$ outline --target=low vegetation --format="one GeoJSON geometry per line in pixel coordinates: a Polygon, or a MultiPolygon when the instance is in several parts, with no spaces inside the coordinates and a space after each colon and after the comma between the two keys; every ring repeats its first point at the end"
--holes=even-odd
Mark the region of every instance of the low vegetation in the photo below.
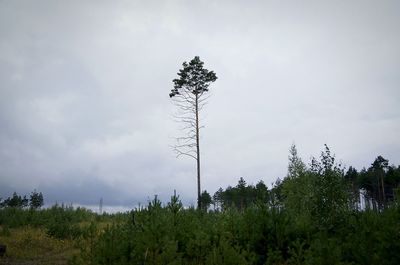
{"type": "Polygon", "coordinates": [[[397,198],[400,176],[399,167],[390,166],[379,156],[370,167],[359,172],[352,168],[346,171],[337,163],[326,146],[319,159],[312,159],[310,166],[304,165],[293,146],[289,160],[289,174],[270,189],[261,181],[254,186],[248,185],[242,177],[236,186],[218,190],[212,197],[204,191],[202,195],[202,209],[184,208],[178,196],[174,194],[168,203],[164,204],[156,197],[145,206],[123,214],[99,215],[84,209],[57,205],[47,209],[2,206],[0,210],[0,244],[6,244],[8,248],[5,257],[0,258],[0,264],[400,264],[400,206],[397,198]]]}

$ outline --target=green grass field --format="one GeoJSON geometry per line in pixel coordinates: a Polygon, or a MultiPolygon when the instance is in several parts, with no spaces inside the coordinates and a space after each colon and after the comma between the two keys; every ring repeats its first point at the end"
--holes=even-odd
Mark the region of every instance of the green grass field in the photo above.
{"type": "Polygon", "coordinates": [[[48,236],[43,228],[35,228],[28,226],[24,226],[19,228],[5,229],[8,231],[4,231],[4,227],[1,228],[0,239],[1,244],[5,244],[7,247],[7,251],[4,257],[0,258],[0,264],[58,264],[68,264],[74,255],[79,255],[79,249],[75,246],[75,242],[71,240],[56,239],[48,236]]]}

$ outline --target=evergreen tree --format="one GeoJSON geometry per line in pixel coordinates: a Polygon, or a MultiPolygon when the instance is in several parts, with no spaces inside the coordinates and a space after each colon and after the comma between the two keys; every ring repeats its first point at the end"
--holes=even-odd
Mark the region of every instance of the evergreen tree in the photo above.
{"type": "Polygon", "coordinates": [[[43,196],[41,192],[38,193],[35,189],[31,194],[30,197],[29,205],[31,209],[38,209],[42,207],[44,203],[43,196]]]}
{"type": "Polygon", "coordinates": [[[380,207],[384,207],[386,202],[385,185],[385,179],[384,181],[385,174],[388,168],[388,160],[384,159],[382,156],[378,156],[375,160],[371,165],[372,170],[376,176],[378,187],[378,200],[380,207]]]}
{"type": "Polygon", "coordinates": [[[185,155],[195,159],[197,168],[197,188],[198,208],[201,208],[200,194],[201,190],[200,180],[201,176],[200,171],[200,132],[201,126],[200,124],[199,113],[205,105],[207,98],[206,93],[210,84],[218,79],[217,78],[216,74],[212,71],[203,68],[203,63],[197,55],[189,63],[185,62],[183,64],[183,69],[179,70],[178,74],[179,78],[173,80],[174,86],[169,95],[173,100],[179,111],[176,117],[178,121],[184,124],[182,129],[185,131],[185,135],[177,138],[177,143],[174,147],[174,150],[177,154],[177,156],[185,155]]]}
{"type": "Polygon", "coordinates": [[[223,201],[223,192],[224,192],[222,188],[221,187],[214,193],[213,198],[214,209],[217,210],[221,209],[223,201]]]}
{"type": "Polygon", "coordinates": [[[206,190],[202,192],[200,197],[201,205],[201,209],[206,210],[208,209],[212,202],[212,200],[210,195],[206,190]]]}
{"type": "Polygon", "coordinates": [[[359,187],[358,178],[359,173],[357,171],[354,167],[350,166],[346,173],[344,177],[348,187],[349,187],[349,190],[348,190],[351,203],[353,208],[357,210],[358,210],[360,201],[360,191],[359,187]]]}
{"type": "Polygon", "coordinates": [[[267,203],[267,202],[269,198],[268,192],[268,187],[266,186],[262,180],[261,180],[256,184],[255,188],[256,196],[256,201],[262,203],[267,203]]]}
{"type": "Polygon", "coordinates": [[[15,192],[14,191],[13,195],[5,200],[4,200],[3,204],[5,207],[18,208],[24,208],[28,206],[28,198],[27,200],[26,196],[22,197],[15,192]]]}

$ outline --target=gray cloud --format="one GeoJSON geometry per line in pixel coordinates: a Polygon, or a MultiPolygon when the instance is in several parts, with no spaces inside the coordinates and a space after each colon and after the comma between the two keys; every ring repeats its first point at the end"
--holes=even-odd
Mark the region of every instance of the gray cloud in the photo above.
{"type": "Polygon", "coordinates": [[[176,189],[189,204],[194,201],[196,187],[194,161],[175,158],[170,148],[178,127],[171,118],[175,110],[167,96],[182,61],[199,54],[207,67],[215,71],[220,79],[211,87],[212,93],[208,107],[202,114],[206,125],[202,137],[203,169],[203,187],[213,192],[220,186],[233,185],[241,175],[253,183],[260,179],[270,183],[286,174],[287,156],[290,145],[295,141],[302,157],[306,160],[313,155],[317,156],[326,142],[347,165],[366,166],[379,154],[399,164],[400,144],[397,134],[400,129],[399,89],[400,77],[399,2],[354,1],[343,3],[304,1],[278,3],[266,1],[199,1],[195,2],[173,1],[113,1],[68,1],[9,1],[0,3],[0,177],[1,195],[21,190],[43,189],[49,200],[91,204],[103,197],[111,204],[128,205],[144,201],[155,193],[166,199],[176,189]]]}

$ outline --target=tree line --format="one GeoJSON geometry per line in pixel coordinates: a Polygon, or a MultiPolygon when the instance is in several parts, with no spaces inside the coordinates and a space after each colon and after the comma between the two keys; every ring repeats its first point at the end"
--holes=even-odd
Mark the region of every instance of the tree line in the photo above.
{"type": "Polygon", "coordinates": [[[219,188],[212,197],[206,190],[201,195],[203,209],[210,207],[215,210],[223,210],[234,207],[240,210],[258,203],[267,203],[278,207],[295,208],[303,210],[309,204],[315,205],[318,201],[324,204],[321,210],[331,202],[336,205],[340,202],[345,206],[355,210],[368,209],[381,210],[394,201],[399,190],[400,184],[400,166],[389,165],[389,161],[381,156],[377,156],[370,166],[359,171],[351,166],[346,170],[341,164],[337,164],[327,145],[321,155],[320,160],[313,158],[308,167],[298,155],[294,144],[290,149],[288,171],[287,177],[276,181],[270,190],[261,179],[256,185],[248,185],[242,176],[235,187],[229,186],[225,189],[219,188]]]}
{"type": "Polygon", "coordinates": [[[365,198],[365,207],[371,208],[379,210],[385,207],[395,199],[398,195],[398,189],[400,186],[400,166],[389,165],[389,161],[381,156],[378,156],[370,166],[359,171],[352,167],[349,168],[344,177],[351,189],[355,205],[355,207],[359,207],[361,197],[365,198]]]}
{"type": "Polygon", "coordinates": [[[212,197],[206,190],[201,195],[201,209],[190,208],[185,210],[177,195],[172,196],[170,202],[164,205],[155,197],[146,207],[138,208],[130,212],[125,222],[108,227],[95,239],[96,247],[85,254],[80,263],[90,262],[97,264],[261,264],[400,264],[400,232],[398,222],[400,218],[400,206],[397,194],[399,187],[399,167],[389,166],[381,172],[377,171],[377,161],[383,161],[379,157],[372,163],[370,168],[362,170],[355,175],[353,166],[346,170],[337,160],[326,145],[319,158],[312,158],[310,164],[306,165],[297,154],[296,146],[291,146],[287,177],[276,181],[271,190],[261,181],[254,185],[248,185],[244,179],[240,178],[236,186],[218,189],[212,197]],[[368,174],[369,182],[376,182],[376,188],[382,189],[382,182],[386,192],[381,191],[382,206],[378,207],[379,191],[364,187],[365,174],[368,174]],[[362,208],[357,198],[358,194],[366,194],[365,200],[376,200],[376,208],[367,204],[362,208]],[[376,197],[371,198],[367,195],[376,192],[376,197]],[[353,178],[349,178],[350,173],[354,174],[353,178]],[[391,190],[395,196],[389,196],[391,190]]]}
{"type": "Polygon", "coordinates": [[[12,196],[7,198],[4,201],[1,197],[0,199],[0,209],[3,208],[17,208],[24,209],[22,208],[38,209],[42,207],[44,203],[43,195],[42,192],[38,192],[35,190],[33,191],[32,191],[28,199],[27,195],[22,196],[17,194],[17,192],[14,192],[12,196]]]}
{"type": "Polygon", "coordinates": [[[0,226],[14,228],[26,225],[41,228],[51,237],[76,241],[80,251],[71,259],[71,264],[239,264],[378,264],[400,264],[400,206],[398,196],[398,167],[392,166],[393,172],[388,167],[379,174],[373,161],[370,168],[357,172],[357,177],[349,178],[350,173],[355,174],[353,169],[346,170],[337,160],[326,145],[319,158],[315,158],[307,165],[298,157],[296,147],[292,146],[289,157],[288,175],[281,180],[277,180],[270,189],[261,181],[254,185],[248,184],[242,177],[235,187],[220,188],[212,197],[206,192],[202,192],[202,197],[209,204],[207,209],[202,202],[202,208],[184,208],[178,195],[174,194],[168,203],[164,204],[156,197],[145,206],[136,208],[129,212],[113,215],[99,215],[79,208],[75,209],[55,206],[37,211],[29,211],[19,208],[0,208],[0,226]],[[361,208],[354,191],[360,187],[360,194],[378,194],[372,199],[365,197],[367,201],[376,200],[376,209],[372,205],[361,208]],[[370,174],[367,179],[376,185],[375,189],[364,189],[365,174],[370,174]],[[394,196],[389,196],[392,189],[394,196]]]}

